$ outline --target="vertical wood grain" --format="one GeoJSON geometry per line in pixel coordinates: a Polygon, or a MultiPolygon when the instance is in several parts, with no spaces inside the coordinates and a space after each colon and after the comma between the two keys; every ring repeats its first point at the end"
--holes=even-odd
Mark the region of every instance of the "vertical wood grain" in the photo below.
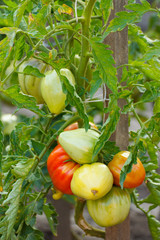
{"type": "MultiPolygon", "coordinates": [[[[115,60],[116,64],[116,66],[119,66],[128,63],[128,31],[126,27],[123,31],[118,32],[114,33],[110,33],[105,40],[104,43],[111,46],[111,50],[113,51],[113,56],[115,60]]],[[[126,150],[127,148],[129,139],[128,134],[128,116],[126,115],[121,115],[120,120],[118,124],[115,132],[111,137],[110,141],[116,141],[116,145],[119,146],[121,150],[126,150]]],[[[106,236],[105,240],[129,240],[130,238],[130,226],[129,215],[126,220],[122,223],[115,226],[106,228],[106,236]]],[[[127,0],[113,0],[114,4],[114,8],[111,13],[109,21],[115,17],[115,12],[119,12],[124,10],[124,5],[128,4],[127,3],[127,0]]],[[[122,73],[122,69],[118,67],[117,72],[117,76],[119,81],[121,78],[122,73]]],[[[122,108],[125,104],[125,100],[121,99],[120,99],[118,103],[119,107],[122,108]]],[[[105,90],[107,96],[103,96],[107,98],[110,92],[106,87],[106,92],[105,90]]],[[[108,104],[107,100],[104,104],[106,108],[108,104]]],[[[106,120],[107,116],[108,115],[104,115],[104,121],[106,120]]]]}

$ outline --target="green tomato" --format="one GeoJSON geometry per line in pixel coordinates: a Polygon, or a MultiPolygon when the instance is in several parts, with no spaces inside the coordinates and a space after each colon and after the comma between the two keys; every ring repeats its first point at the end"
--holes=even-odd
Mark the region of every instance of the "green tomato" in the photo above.
{"type": "Polygon", "coordinates": [[[17,116],[16,115],[8,114],[4,114],[1,116],[1,120],[3,124],[4,128],[4,134],[9,135],[15,128],[18,122],[17,116]]]}
{"type": "Polygon", "coordinates": [[[35,59],[31,59],[31,60],[25,62],[19,67],[19,71],[20,73],[18,75],[19,82],[21,89],[24,94],[30,95],[36,98],[38,104],[43,104],[44,102],[44,100],[41,93],[41,84],[42,78],[40,78],[30,75],[26,75],[22,73],[25,68],[25,67],[30,66],[37,68],[40,72],[44,73],[48,68],[48,67],[46,64],[39,60],[35,59]]]}
{"type": "MultiPolygon", "coordinates": [[[[56,71],[54,70],[52,71],[48,71],[45,75],[45,76],[42,80],[41,86],[41,90],[43,98],[45,101],[51,113],[58,114],[62,112],[62,111],[65,107],[66,94],[64,93],[62,89],[62,85],[59,77],[56,71]]],[[[66,77],[70,82],[70,83],[74,85],[75,83],[75,79],[73,75],[70,70],[64,68],[60,70],[60,73],[61,75],[66,77]]]]}
{"type": "Polygon", "coordinates": [[[98,199],[102,197],[111,190],[113,183],[113,177],[109,169],[106,165],[102,163],[96,162],[97,163],[89,164],[85,164],[79,168],[74,172],[73,177],[71,181],[71,189],[74,194],[85,199],[89,199],[94,200],[98,199]]]}
{"type": "Polygon", "coordinates": [[[108,227],[113,226],[122,222],[125,220],[129,213],[130,207],[131,202],[130,195],[126,189],[123,190],[119,187],[113,187],[109,193],[107,193],[104,197],[94,201],[93,200],[89,200],[87,201],[87,205],[88,211],[90,215],[97,225],[104,227],[108,227]]]}
{"type": "MultiPolygon", "coordinates": [[[[98,139],[100,135],[99,133],[93,130],[90,130],[90,129],[86,132],[84,128],[80,128],[80,129],[62,132],[59,136],[58,140],[61,145],[72,159],[80,164],[89,163],[93,162],[92,161],[92,155],[96,142],[98,139]]],[[[95,161],[98,159],[97,158],[93,160],[95,161]]]]}

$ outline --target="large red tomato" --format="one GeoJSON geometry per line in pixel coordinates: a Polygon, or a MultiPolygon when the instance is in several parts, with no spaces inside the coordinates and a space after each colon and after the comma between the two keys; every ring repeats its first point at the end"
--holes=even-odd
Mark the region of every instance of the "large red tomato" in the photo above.
{"type": "MultiPolygon", "coordinates": [[[[127,174],[126,178],[123,185],[124,188],[135,188],[142,184],[145,178],[145,170],[141,161],[137,158],[137,164],[133,164],[131,172],[127,174]]],[[[115,185],[120,186],[120,173],[123,166],[129,156],[130,152],[126,151],[121,151],[114,156],[111,162],[109,162],[108,166],[113,175],[115,185]]]]}
{"type": "Polygon", "coordinates": [[[52,181],[55,188],[59,190],[63,193],[68,194],[73,194],[71,190],[70,185],[74,171],[78,168],[80,167],[80,165],[74,162],[64,150],[59,143],[53,150],[49,156],[47,162],[47,168],[52,181]]]}

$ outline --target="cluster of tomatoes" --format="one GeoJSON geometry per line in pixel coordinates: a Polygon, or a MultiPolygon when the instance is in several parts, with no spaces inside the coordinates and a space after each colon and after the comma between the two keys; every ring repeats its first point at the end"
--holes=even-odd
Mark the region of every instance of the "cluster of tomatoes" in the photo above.
{"type": "MultiPolygon", "coordinates": [[[[127,174],[126,178],[123,185],[124,189],[120,189],[120,172],[130,153],[127,151],[122,151],[115,155],[112,161],[107,165],[98,161],[98,157],[92,160],[92,155],[96,142],[100,135],[96,130],[95,132],[96,126],[90,122],[91,128],[87,132],[82,128],[78,129],[78,124],[74,123],[66,128],[59,136],[58,140],[58,144],[51,153],[47,161],[47,165],[48,171],[54,186],[55,191],[54,198],[59,199],[64,194],[74,195],[87,201],[87,207],[90,214],[93,219],[98,225],[106,227],[115,225],[123,221],[128,215],[130,207],[130,195],[128,189],[136,188],[138,186],[142,183],[145,177],[145,171],[141,161],[137,158],[137,164],[133,165],[131,172],[127,174]]],[[[51,70],[48,66],[39,60],[33,59],[25,62],[19,67],[19,82],[22,92],[35,97],[38,104],[46,103],[51,113],[58,114],[63,110],[65,106],[66,94],[63,92],[60,78],[55,70],[51,70]],[[38,68],[41,73],[45,73],[45,77],[40,78],[22,74],[23,72],[28,66],[38,68]]],[[[60,75],[66,77],[72,85],[76,83],[73,75],[70,70],[64,68],[60,70],[60,75]]]]}
{"type": "Polygon", "coordinates": [[[59,199],[64,194],[72,194],[80,198],[87,200],[87,206],[89,214],[98,225],[105,227],[112,226],[122,222],[128,216],[131,201],[128,189],[136,188],[138,186],[144,181],[145,175],[145,170],[141,161],[137,158],[137,164],[133,165],[131,172],[127,174],[124,184],[124,189],[120,189],[120,173],[123,166],[129,156],[130,152],[126,151],[122,151],[116,154],[107,166],[106,164],[99,162],[97,158],[92,164],[92,154],[95,143],[100,134],[94,130],[90,130],[86,133],[84,129],[78,129],[78,124],[74,123],[65,129],[65,131],[61,133],[58,139],[58,145],[53,150],[48,158],[47,163],[48,171],[54,186],[55,192],[53,196],[55,199],[59,199]]]}

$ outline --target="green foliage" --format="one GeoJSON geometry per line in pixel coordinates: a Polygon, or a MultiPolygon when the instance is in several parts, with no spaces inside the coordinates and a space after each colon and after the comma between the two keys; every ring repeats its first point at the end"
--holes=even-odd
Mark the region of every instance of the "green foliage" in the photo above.
{"type": "MultiPolygon", "coordinates": [[[[93,121],[95,115],[100,116],[99,125],[100,136],[96,144],[93,154],[93,160],[98,154],[99,160],[107,164],[120,149],[115,142],[108,141],[112,134],[116,132],[117,127],[121,114],[129,115],[130,120],[134,119],[139,125],[139,129],[128,133],[130,138],[128,149],[131,152],[121,171],[120,182],[122,189],[127,173],[132,170],[132,165],[136,163],[138,156],[141,160],[146,170],[146,179],[145,184],[150,194],[141,200],[135,190],[132,195],[135,205],[146,214],[150,231],[154,240],[159,239],[160,222],[153,216],[151,211],[160,205],[160,177],[158,172],[159,164],[158,153],[160,149],[159,145],[160,139],[160,60],[159,19],[160,15],[159,10],[156,6],[156,1],[150,5],[147,0],[141,0],[139,4],[134,0],[128,0],[128,5],[124,6],[124,11],[116,13],[114,18],[109,22],[110,14],[113,7],[113,0],[96,1],[91,12],[92,7],[87,10],[89,14],[83,13],[88,2],[93,5],[94,1],[77,1],[76,8],[72,0],[64,1],[56,1],[38,0],[34,1],[26,0],[21,1],[3,0],[0,4],[0,86],[1,98],[6,100],[15,107],[13,111],[17,112],[20,108],[27,110],[32,117],[19,116],[16,127],[9,133],[4,132],[6,125],[0,121],[0,190],[1,194],[0,203],[0,239],[5,240],[17,239],[22,240],[44,239],[43,233],[35,227],[37,215],[45,214],[52,233],[57,236],[57,214],[53,206],[47,200],[47,195],[52,186],[52,183],[47,170],[46,161],[51,151],[57,144],[57,136],[65,127],[77,120],[87,131],[89,127],[89,120],[93,121]],[[33,59],[38,59],[48,65],[48,69],[55,69],[59,75],[62,83],[63,91],[67,96],[65,109],[58,115],[54,116],[50,113],[46,104],[38,105],[35,98],[22,93],[19,86],[17,77],[20,65],[24,62],[33,59]],[[109,46],[104,44],[103,40],[111,34],[122,30],[128,26],[128,36],[129,60],[125,66],[117,66],[114,59],[114,55],[109,46]],[[140,22],[145,13],[155,14],[150,18],[148,31],[144,33],[135,23],[140,22]],[[76,86],[72,85],[67,78],[59,74],[61,68],[69,68],[75,76],[76,86]],[[105,85],[107,86],[107,108],[103,108],[103,103],[97,94],[98,90],[105,85]],[[154,106],[152,115],[147,117],[145,109],[148,103],[154,106]],[[119,106],[119,100],[124,101],[123,110],[119,106]],[[149,204],[147,210],[142,209],[143,203],[149,204]],[[79,62],[75,62],[75,55],[79,55],[79,62]],[[120,80],[117,76],[118,72],[123,72],[120,80]],[[103,124],[102,117],[104,113],[107,117],[103,124]],[[91,80],[86,74],[90,69],[91,80]],[[80,69],[85,69],[79,76],[80,69]],[[85,61],[86,65],[82,66],[85,61]]],[[[36,67],[28,66],[20,73],[40,78],[45,76],[36,67]]],[[[71,197],[65,195],[64,199],[74,202],[71,197]]]]}

